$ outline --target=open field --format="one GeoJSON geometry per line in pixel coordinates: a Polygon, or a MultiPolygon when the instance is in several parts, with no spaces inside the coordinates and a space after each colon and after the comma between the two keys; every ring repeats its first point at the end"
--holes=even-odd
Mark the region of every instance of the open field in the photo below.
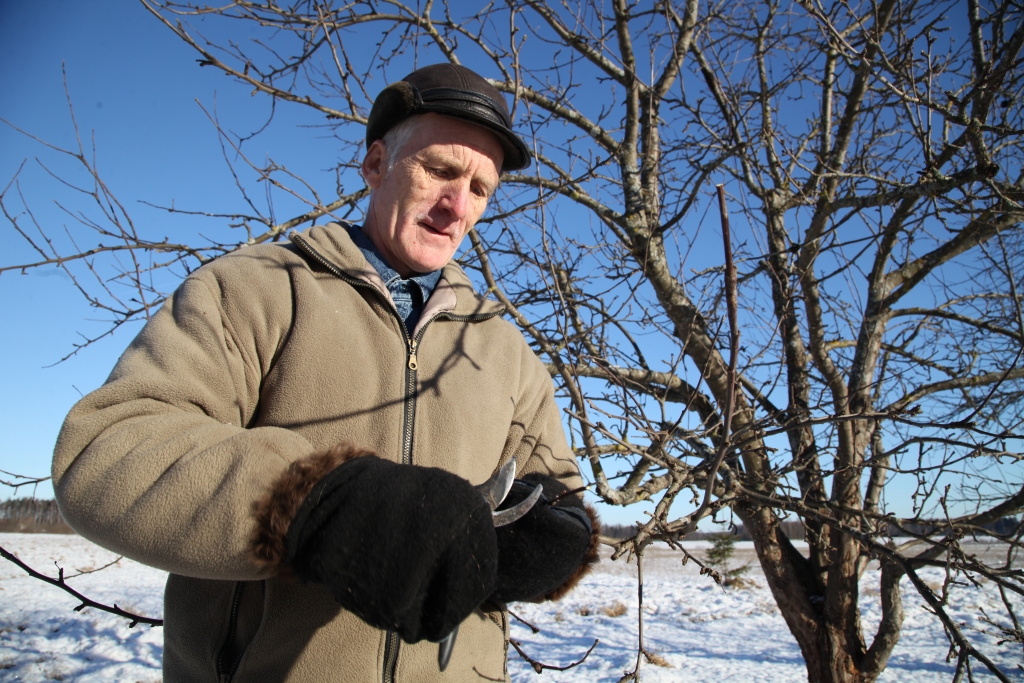
{"type": "MultiPolygon", "coordinates": [[[[721,589],[691,565],[682,567],[676,554],[652,548],[645,557],[644,626],[646,644],[662,665],[644,664],[642,679],[649,682],[726,683],[788,683],[806,680],[801,656],[755,566],[745,575],[754,585],[746,589],[721,589]]],[[[130,630],[123,620],[90,610],[74,613],[75,598],[27,576],[12,563],[0,561],[0,681],[154,682],[160,681],[161,629],[140,626],[130,630]]],[[[585,681],[589,683],[614,682],[635,664],[637,633],[635,564],[605,562],[571,594],[555,605],[514,604],[513,612],[541,629],[538,634],[513,619],[512,634],[530,656],[545,663],[565,665],[579,658],[597,638],[600,642],[584,665],[565,672],[545,671],[540,677],[512,650],[508,667],[515,683],[585,681]]],[[[0,544],[40,571],[56,574],[55,562],[65,568],[70,584],[94,599],[152,616],[161,615],[164,573],[124,559],[96,572],[72,576],[76,572],[96,570],[117,557],[75,535],[0,534],[0,544]]],[[[904,592],[906,617],[903,636],[880,682],[917,683],[951,681],[953,668],[945,661],[947,642],[941,628],[908,587],[904,592]]],[[[973,592],[955,590],[950,598],[955,619],[980,630],[979,607],[999,615],[998,595],[992,590],[973,592]]],[[[969,631],[1019,681],[1024,681],[1020,648],[996,647],[990,637],[969,631]]],[[[878,608],[869,604],[862,612],[865,629],[877,624],[878,608]]],[[[870,599],[878,573],[869,569],[861,588],[870,599]]],[[[742,563],[753,557],[750,544],[737,543],[737,562],[742,563]]],[[[687,547],[699,555],[708,544],[695,541],[687,547]]],[[[937,585],[941,575],[936,569],[923,574],[937,585]]],[[[993,677],[980,675],[977,680],[992,681],[993,677]]]]}

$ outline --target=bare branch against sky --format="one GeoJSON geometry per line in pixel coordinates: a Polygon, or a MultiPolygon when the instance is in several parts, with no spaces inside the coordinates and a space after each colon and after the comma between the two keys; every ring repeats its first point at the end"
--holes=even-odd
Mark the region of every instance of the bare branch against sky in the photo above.
{"type": "Polygon", "coordinates": [[[769,586],[803,654],[811,681],[872,681],[884,667],[902,628],[901,578],[908,577],[945,625],[958,668],[980,667],[1007,677],[944,612],[941,595],[957,582],[982,578],[1019,597],[1024,590],[1014,559],[1021,535],[1024,338],[1020,275],[1024,270],[1021,67],[1024,11],[1018,2],[736,3],[550,3],[527,0],[469,8],[459,3],[430,3],[422,10],[392,2],[276,6],[239,1],[225,8],[143,0],[149,22],[198,59],[197,75],[218,74],[224,89],[248,93],[264,114],[259,124],[238,127],[210,100],[201,109],[230,200],[212,202],[172,195],[142,197],[150,204],[128,203],[109,181],[85,128],[60,141],[34,131],[30,120],[9,122],[44,141],[39,152],[71,161],[75,169],[43,160],[64,218],[40,217],[34,161],[11,171],[0,201],[16,251],[0,262],[0,288],[21,272],[59,271],[105,322],[66,349],[73,352],[147,316],[188,272],[220,254],[328,220],[359,220],[367,196],[357,174],[365,118],[375,93],[416,66],[445,59],[473,66],[510,97],[518,130],[533,144],[534,166],[504,177],[499,197],[460,255],[480,288],[505,304],[558,385],[568,431],[596,499],[613,507],[644,506],[634,537],[616,542],[616,555],[639,557],[651,541],[674,545],[701,522],[739,520],[752,537],[769,586]],[[261,143],[304,115],[303,144],[321,161],[310,176],[261,143]],[[968,556],[958,544],[967,535],[1004,545],[1003,561],[968,556]],[[915,572],[938,563],[950,569],[937,598],[915,572]],[[882,563],[877,593],[862,595],[859,582],[870,561],[882,563]],[[782,530],[784,520],[799,520],[809,548],[801,553],[782,530]],[[865,631],[859,617],[865,600],[880,603],[881,623],[865,631]],[[720,207],[732,223],[728,266],[721,246],[720,207]],[[899,547],[892,536],[916,539],[899,547]]]}

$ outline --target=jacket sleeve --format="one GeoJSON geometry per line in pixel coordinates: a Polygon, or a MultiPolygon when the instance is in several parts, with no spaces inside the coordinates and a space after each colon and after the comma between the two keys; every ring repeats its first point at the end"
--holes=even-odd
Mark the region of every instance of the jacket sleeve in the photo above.
{"type": "Polygon", "coordinates": [[[561,418],[561,412],[555,400],[553,382],[545,366],[526,343],[519,331],[514,331],[520,342],[520,375],[518,393],[515,403],[515,410],[502,462],[510,455],[517,460],[517,479],[529,473],[539,473],[557,478],[570,489],[576,489],[583,485],[575,455],[568,445],[561,418]]]}
{"type": "Polygon", "coordinates": [[[253,528],[252,505],[291,461],[314,452],[311,443],[293,431],[274,427],[246,428],[255,417],[261,383],[287,333],[291,318],[289,286],[284,269],[259,269],[253,259],[242,256],[221,258],[193,274],[151,319],[127,349],[103,386],[83,398],[67,416],[57,441],[52,468],[55,493],[64,517],[77,532],[106,548],[173,573],[204,578],[247,580],[263,578],[270,572],[251,561],[246,545],[253,528]],[[228,275],[241,271],[255,273],[233,278],[228,275]]]}
{"type": "MultiPolygon", "coordinates": [[[[566,439],[559,409],[554,396],[554,387],[551,377],[543,363],[523,340],[523,348],[521,393],[506,450],[511,446],[518,463],[517,479],[533,473],[553,477],[569,491],[575,491],[584,485],[575,456],[566,439]]],[[[568,497],[563,503],[583,510],[589,523],[590,540],[577,569],[563,584],[548,592],[542,600],[559,600],[587,575],[600,558],[601,523],[595,509],[583,502],[583,496],[581,492],[568,497]]]]}

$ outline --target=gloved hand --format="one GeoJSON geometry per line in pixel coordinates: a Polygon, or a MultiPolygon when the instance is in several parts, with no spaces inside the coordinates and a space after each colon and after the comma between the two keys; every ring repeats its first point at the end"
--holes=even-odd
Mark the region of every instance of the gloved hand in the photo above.
{"type": "Polygon", "coordinates": [[[405,642],[442,639],[494,591],[498,559],[495,533],[488,505],[468,481],[441,469],[402,465],[368,455],[344,462],[321,479],[303,501],[289,527],[286,539],[287,561],[297,577],[326,584],[339,604],[376,628],[396,630],[405,642]]]}
{"type": "Polygon", "coordinates": [[[524,499],[540,484],[543,488],[543,496],[523,518],[509,525],[497,528],[498,562],[497,586],[489,599],[500,602],[511,602],[552,597],[552,593],[575,584],[591,563],[597,561],[596,544],[591,541],[600,530],[592,528],[594,523],[579,495],[571,495],[554,501],[569,489],[557,479],[543,474],[530,474],[516,481],[499,509],[511,507],[524,499]]]}

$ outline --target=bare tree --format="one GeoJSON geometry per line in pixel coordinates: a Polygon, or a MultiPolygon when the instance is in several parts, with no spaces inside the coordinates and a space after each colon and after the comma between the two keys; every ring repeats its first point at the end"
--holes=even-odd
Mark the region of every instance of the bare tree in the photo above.
{"type": "MultiPolygon", "coordinates": [[[[118,244],[63,253],[15,205],[14,183],[0,197],[7,220],[41,253],[38,262],[5,265],[0,272],[52,262],[106,284],[113,275],[134,286],[144,304],[123,304],[108,289],[83,283],[80,290],[121,322],[145,315],[167,295],[149,286],[141,254],[160,254],[153,268],[180,266],[178,273],[245,244],[277,239],[288,230],[324,218],[359,217],[365,192],[354,175],[368,106],[379,88],[420,65],[445,59],[473,66],[512,98],[517,129],[533,143],[536,162],[530,170],[505,176],[497,206],[472,235],[464,263],[505,307],[545,361],[567,403],[567,426],[598,497],[614,506],[652,500],[655,511],[631,539],[616,542],[616,555],[638,554],[654,541],[675,545],[704,518],[728,507],[752,534],[763,574],[816,682],[874,681],[900,636],[903,616],[900,582],[905,576],[946,628],[958,681],[981,665],[1002,681],[1010,680],[944,608],[949,589],[962,579],[992,581],[1006,598],[1005,641],[1024,642],[1011,602],[1024,591],[1015,559],[1024,529],[1016,520],[1024,504],[1021,458],[1024,327],[1019,277],[1024,272],[1021,49],[1024,42],[1024,6],[1018,1],[750,2],[556,3],[520,0],[469,8],[452,3],[349,2],[234,3],[219,7],[141,0],[154,17],[199,52],[201,62],[282,103],[318,110],[345,155],[330,197],[275,166],[249,165],[263,182],[306,198],[310,211],[285,222],[271,220],[246,197],[253,213],[212,217],[246,236],[179,245],[143,238],[104,186],[82,148],[68,152],[86,168],[102,217],[83,225],[118,244]],[[209,42],[187,23],[196,17],[242,22],[256,33],[250,42],[209,42]],[[736,223],[724,250],[737,272],[724,265],[716,215],[726,207],[736,223]],[[873,634],[863,630],[859,612],[865,600],[879,600],[882,620],[873,634]],[[807,556],[782,532],[783,519],[796,517],[806,527],[807,556]],[[1002,552],[981,557],[963,551],[965,536],[1001,544],[1002,552]],[[877,598],[859,592],[870,560],[880,562],[877,598]],[[920,568],[944,566],[947,580],[937,592],[920,577],[920,568]],[[367,31],[380,36],[374,52],[351,47],[367,31]],[[712,183],[720,183],[732,198],[714,196],[712,183]]],[[[246,164],[240,139],[222,136],[246,164]]]]}

